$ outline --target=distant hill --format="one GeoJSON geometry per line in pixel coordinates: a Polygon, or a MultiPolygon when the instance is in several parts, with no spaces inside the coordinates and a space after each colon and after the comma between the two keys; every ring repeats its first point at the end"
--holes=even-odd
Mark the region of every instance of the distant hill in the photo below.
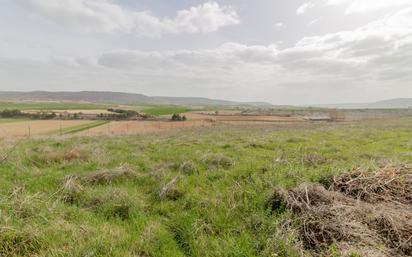
{"type": "Polygon", "coordinates": [[[24,92],[4,91],[0,91],[0,101],[67,101],[78,102],[101,103],[130,104],[163,104],[167,105],[204,106],[271,106],[271,104],[263,102],[238,102],[196,97],[166,97],[148,96],[141,94],[114,92],[89,91],[73,92],[56,92],[40,91],[24,92]]]}
{"type": "Polygon", "coordinates": [[[396,99],[391,99],[368,103],[354,103],[336,104],[314,105],[312,105],[318,107],[335,108],[358,109],[399,109],[412,108],[412,98],[398,98],[396,99]]]}

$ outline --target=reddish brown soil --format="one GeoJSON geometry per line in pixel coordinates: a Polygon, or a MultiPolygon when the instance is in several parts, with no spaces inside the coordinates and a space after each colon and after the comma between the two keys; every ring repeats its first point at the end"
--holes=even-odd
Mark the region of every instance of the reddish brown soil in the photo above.
{"type": "Polygon", "coordinates": [[[138,134],[142,134],[152,132],[164,131],[176,129],[188,128],[205,127],[209,127],[213,125],[213,123],[205,121],[199,120],[194,121],[177,122],[165,121],[121,121],[111,122],[102,126],[96,127],[86,131],[80,132],[79,135],[92,135],[90,136],[99,135],[121,135],[138,134]]]}

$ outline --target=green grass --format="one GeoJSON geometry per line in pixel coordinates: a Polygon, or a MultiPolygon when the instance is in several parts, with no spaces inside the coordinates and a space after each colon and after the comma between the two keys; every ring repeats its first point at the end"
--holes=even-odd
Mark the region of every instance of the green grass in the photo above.
{"type": "Polygon", "coordinates": [[[39,102],[33,103],[6,102],[0,102],[0,110],[8,109],[29,110],[79,110],[102,109],[107,109],[108,105],[99,104],[79,103],[69,103],[47,102],[43,103],[39,102]]]}
{"type": "Polygon", "coordinates": [[[110,122],[111,121],[95,121],[89,123],[76,126],[72,127],[65,128],[61,130],[57,130],[49,133],[47,133],[51,135],[56,134],[73,134],[97,127],[104,125],[110,122]]]}
{"type": "Polygon", "coordinates": [[[149,115],[159,116],[162,115],[178,114],[183,113],[189,111],[189,109],[185,107],[179,106],[157,106],[153,107],[149,107],[142,110],[142,112],[143,112],[149,115]]]}
{"type": "Polygon", "coordinates": [[[7,119],[0,118],[0,124],[11,123],[25,121],[25,119],[11,119],[5,118],[7,119]]]}
{"type": "MultiPolygon", "coordinates": [[[[189,256],[301,256],[293,243],[293,235],[279,233],[282,219],[289,218],[288,214],[271,214],[265,203],[276,187],[292,187],[304,182],[315,182],[327,175],[345,172],[354,168],[375,169],[380,162],[386,160],[407,163],[412,163],[412,120],[391,121],[347,124],[268,125],[259,127],[237,127],[221,126],[199,130],[187,130],[159,135],[112,137],[52,137],[22,141],[9,156],[8,161],[0,165],[0,256],[189,256]],[[111,182],[88,183],[81,179],[99,170],[114,170],[120,168],[135,171],[135,176],[125,176],[111,182]],[[159,196],[160,190],[176,176],[181,176],[174,188],[162,200],[159,196]],[[63,188],[63,177],[74,173],[79,179],[63,188]],[[304,161],[308,155],[321,157],[310,163],[304,161]],[[189,162],[191,169],[181,168],[189,162]]],[[[1,143],[0,156],[12,148],[8,141],[1,143]]]]}

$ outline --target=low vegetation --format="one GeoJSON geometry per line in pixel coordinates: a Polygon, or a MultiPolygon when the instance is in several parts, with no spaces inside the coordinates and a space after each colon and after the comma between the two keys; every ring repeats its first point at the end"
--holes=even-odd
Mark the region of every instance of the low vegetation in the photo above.
{"type": "Polygon", "coordinates": [[[342,256],[375,256],[379,253],[403,256],[411,256],[410,231],[410,164],[412,160],[412,121],[407,119],[383,122],[279,124],[272,125],[236,126],[219,125],[213,128],[189,129],[153,135],[113,137],[90,137],[62,136],[0,141],[0,256],[179,256],[342,256]]]}
{"type": "Polygon", "coordinates": [[[171,118],[172,121],[186,121],[187,119],[185,115],[182,115],[174,113],[171,118]]]}
{"type": "Polygon", "coordinates": [[[179,114],[189,111],[188,108],[180,106],[157,106],[153,107],[148,107],[142,110],[145,114],[156,116],[166,115],[179,114]]]}
{"type": "Polygon", "coordinates": [[[9,110],[11,109],[6,109],[2,111],[0,111],[0,118],[11,119],[9,118],[20,119],[31,119],[46,120],[53,119],[57,117],[56,113],[52,112],[45,112],[41,111],[34,113],[26,113],[21,111],[17,109],[9,110]]]}

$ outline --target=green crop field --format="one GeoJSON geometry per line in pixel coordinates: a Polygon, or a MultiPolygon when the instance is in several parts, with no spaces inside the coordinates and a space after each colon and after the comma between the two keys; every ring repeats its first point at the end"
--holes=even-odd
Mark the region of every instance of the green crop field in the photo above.
{"type": "Polygon", "coordinates": [[[58,130],[48,133],[52,135],[55,134],[73,134],[84,131],[100,126],[104,125],[110,122],[111,121],[96,121],[86,124],[73,127],[69,127],[61,130],[58,130]]]}
{"type": "Polygon", "coordinates": [[[180,106],[155,106],[153,107],[149,107],[142,109],[142,113],[143,112],[147,114],[157,116],[163,115],[178,114],[183,113],[189,111],[188,108],[180,106]]]}
{"type": "Polygon", "coordinates": [[[373,171],[381,162],[412,163],[412,119],[377,122],[239,126],[232,127],[221,125],[211,128],[169,132],[159,135],[111,137],[82,137],[70,136],[42,138],[19,141],[0,141],[0,256],[159,256],[302,256],[295,242],[297,235],[280,233],[284,219],[293,220],[289,211],[273,213],[267,203],[275,188],[289,188],[305,182],[317,182],[332,174],[338,174],[357,168],[373,171]]]}
{"type": "Polygon", "coordinates": [[[24,121],[24,119],[8,119],[8,118],[6,119],[0,118],[0,124],[3,123],[8,123],[17,122],[24,121]]]}

